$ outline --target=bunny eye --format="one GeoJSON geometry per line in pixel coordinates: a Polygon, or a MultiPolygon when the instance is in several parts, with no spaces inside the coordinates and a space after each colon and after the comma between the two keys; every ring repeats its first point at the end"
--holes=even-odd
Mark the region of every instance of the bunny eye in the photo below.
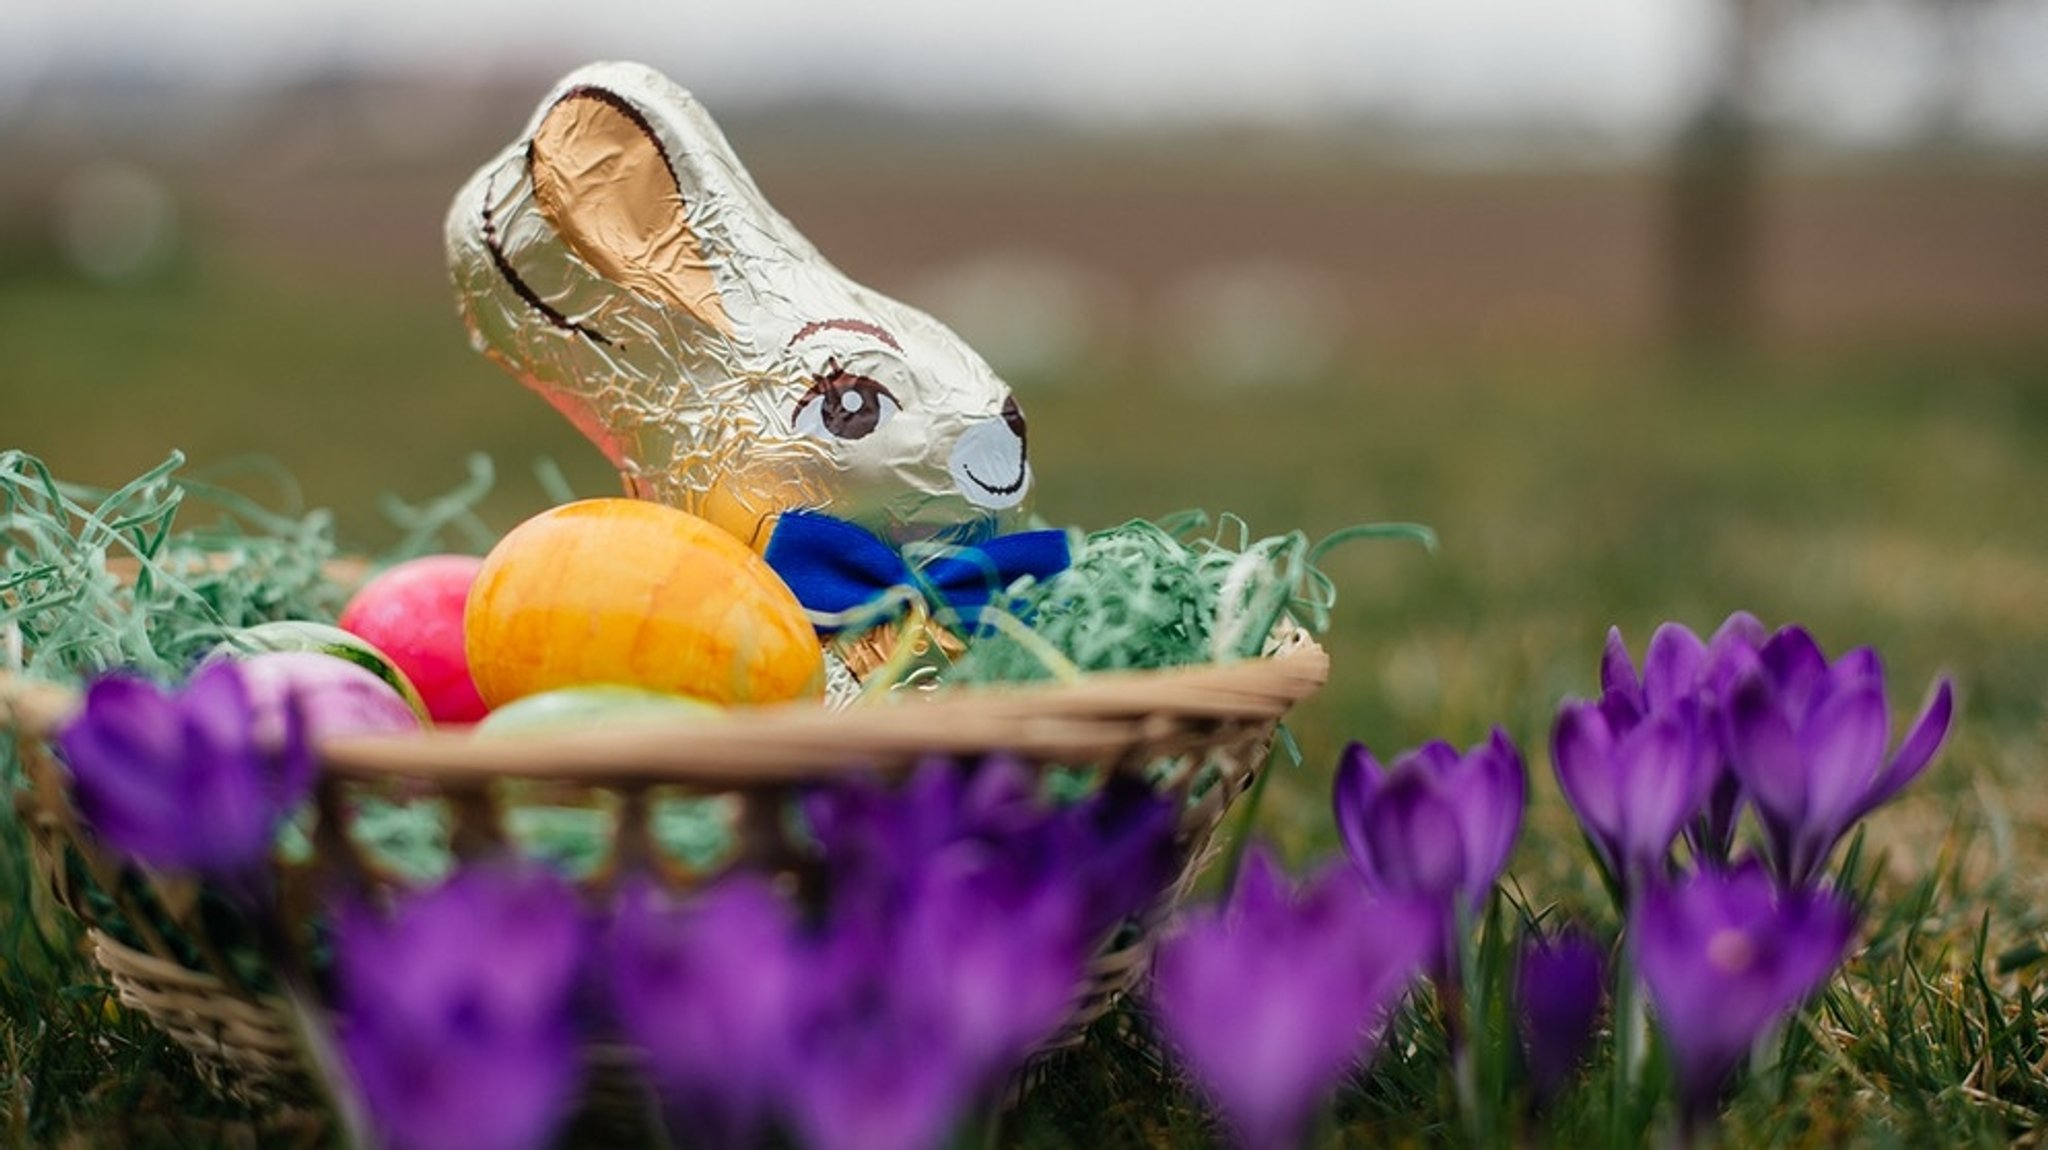
{"type": "Polygon", "coordinates": [[[869,435],[900,411],[901,405],[886,387],[873,379],[842,370],[835,362],[829,362],[799,402],[792,417],[795,430],[801,434],[845,440],[857,440],[869,435]]]}

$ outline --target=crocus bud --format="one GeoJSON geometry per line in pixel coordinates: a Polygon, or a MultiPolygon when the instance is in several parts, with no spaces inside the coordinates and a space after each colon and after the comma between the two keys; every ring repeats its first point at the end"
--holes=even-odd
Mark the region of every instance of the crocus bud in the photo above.
{"type": "Polygon", "coordinates": [[[1605,967],[1601,948],[1584,934],[1569,932],[1549,941],[1533,935],[1524,942],[1516,971],[1516,998],[1521,1032],[1536,1095],[1544,1100],[1556,1096],[1570,1079],[1591,1043],[1604,997],[1605,967]]]}

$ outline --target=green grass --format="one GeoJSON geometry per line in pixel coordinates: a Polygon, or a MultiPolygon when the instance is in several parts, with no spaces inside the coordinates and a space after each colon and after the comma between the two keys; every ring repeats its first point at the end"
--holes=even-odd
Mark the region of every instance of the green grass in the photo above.
{"type": "MultiPolygon", "coordinates": [[[[2048,673],[2048,346],[1785,349],[1706,364],[1635,353],[1458,349],[1386,359],[1361,346],[1342,375],[1287,391],[1191,391],[1143,361],[1016,383],[1031,414],[1039,509],[1050,521],[1095,527],[1192,506],[1242,515],[1258,533],[1409,519],[1436,528],[1440,554],[1393,542],[1352,545],[1324,564],[1339,584],[1331,686],[1293,724],[1307,763],[1279,772],[1258,829],[1299,864],[1334,849],[1327,808],[1328,771],[1344,739],[1364,739],[1385,754],[1435,736],[1468,745],[1499,723],[1529,752],[1536,794],[1515,869],[1525,902],[1601,918],[1598,888],[1549,779],[1543,744],[1559,697],[1591,692],[1604,629],[1618,623],[1636,648],[1667,617],[1706,631],[1735,608],[1811,626],[1830,649],[1871,642],[1888,657],[1895,711],[1914,707],[1935,673],[1955,675],[1963,703],[1956,736],[1915,793],[1873,820],[1859,865],[1874,890],[1858,958],[1730,1108],[1724,1139],[1735,1146],[1998,1144],[2035,1135],[2048,1113],[2048,1041],[2042,1014],[2048,852],[2041,699],[2048,673]]],[[[380,491],[416,498],[455,485],[470,450],[492,453],[502,478],[481,513],[501,531],[547,500],[526,469],[541,454],[561,461],[579,491],[609,490],[603,469],[549,410],[468,351],[445,297],[267,270],[259,261],[190,258],[158,282],[112,291],[29,266],[0,276],[0,446],[30,449],[68,479],[116,482],[183,448],[201,466],[260,451],[287,465],[303,492],[243,482],[278,502],[335,508],[343,546],[376,551],[396,538],[376,508],[380,491]]],[[[118,1009],[54,915],[37,922],[19,903],[0,913],[0,1133],[15,1144],[180,1145],[276,1140],[247,1106],[212,1098],[177,1051],[118,1009]]],[[[1062,1057],[1006,1129],[1021,1146],[1187,1144],[1214,1136],[1198,1105],[1131,1034],[1143,1021],[1123,1014],[1085,1049],[1062,1057]]],[[[1373,1075],[1339,1100],[1331,1145],[1458,1143],[1442,1051],[1398,1042],[1373,1075]]],[[[1556,1143],[1606,1141],[1605,1104],[1575,1096],[1557,1113],[1556,1143]]],[[[0,884],[26,889],[18,835],[0,837],[0,884]]]]}

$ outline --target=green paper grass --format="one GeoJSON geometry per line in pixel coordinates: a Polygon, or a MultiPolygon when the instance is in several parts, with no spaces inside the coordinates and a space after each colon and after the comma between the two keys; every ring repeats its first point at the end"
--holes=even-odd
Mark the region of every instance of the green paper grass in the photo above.
{"type": "Polygon", "coordinates": [[[0,635],[7,636],[9,661],[40,677],[69,682],[118,664],[162,677],[179,675],[197,656],[238,628],[285,617],[330,622],[342,603],[343,591],[324,576],[323,566],[336,555],[331,517],[322,510],[295,516],[271,511],[238,493],[177,473],[185,460],[178,453],[118,489],[107,491],[58,482],[38,458],[13,450],[0,452],[0,635]],[[212,507],[216,521],[191,530],[174,530],[174,522],[189,503],[212,507]],[[133,580],[118,579],[108,564],[122,559],[137,565],[133,580]]]}
{"type": "MultiPolygon", "coordinates": [[[[328,511],[282,512],[185,470],[180,452],[115,490],[104,490],[58,481],[39,458],[17,450],[0,451],[0,665],[59,682],[75,682],[117,665],[167,680],[178,679],[207,651],[243,627],[287,618],[332,623],[350,591],[330,578],[327,565],[340,555],[328,511]],[[133,579],[119,578],[110,564],[133,563],[133,579]]],[[[494,537],[472,510],[489,492],[495,474],[487,457],[471,456],[466,480],[451,492],[414,506],[390,497],[385,509],[403,537],[379,562],[388,563],[443,549],[445,535],[486,546],[494,537]]],[[[273,481],[289,506],[299,502],[296,484],[275,464],[253,461],[209,471],[223,479],[237,471],[255,471],[273,481]]]]}
{"type": "Polygon", "coordinates": [[[1435,547],[1428,529],[1402,523],[1349,528],[1313,545],[1302,532],[1254,539],[1244,521],[1225,515],[1213,527],[1204,512],[1184,512],[1157,522],[1140,519],[1086,536],[1075,548],[1071,567],[1046,581],[1014,587],[1004,611],[985,611],[994,633],[976,639],[944,678],[951,683],[980,683],[1072,678],[1088,672],[1153,669],[1252,658],[1263,654],[1283,618],[1319,633],[1327,626],[1335,585],[1315,565],[1331,547],[1362,538],[1403,538],[1435,547]]]}

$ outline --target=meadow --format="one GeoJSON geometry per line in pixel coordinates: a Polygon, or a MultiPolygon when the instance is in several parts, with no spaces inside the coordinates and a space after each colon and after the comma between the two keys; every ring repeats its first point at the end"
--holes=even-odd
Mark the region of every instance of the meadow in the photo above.
{"type": "MultiPolygon", "coordinates": [[[[2048,342],[2035,338],[1944,338],[1905,331],[1688,358],[1627,342],[1356,342],[1316,376],[1252,389],[1190,385],[1164,360],[1126,354],[1012,379],[1030,417],[1039,515],[1090,528],[1191,507],[1241,517],[1255,533],[1327,534],[1356,523],[1399,519],[1433,527],[1438,553],[1394,541],[1347,544],[1324,564],[1337,586],[1330,687],[1291,723],[1305,761],[1278,764],[1254,830],[1296,865],[1334,852],[1329,772],[1346,739],[1389,754],[1435,737],[1469,746],[1498,723],[1528,754],[1534,797],[1513,870],[1521,900],[1600,920],[1605,907],[1547,766],[1548,728],[1560,698],[1593,694],[1606,628],[1618,625],[1637,653],[1660,620],[1708,632],[1734,610],[1810,627],[1830,651],[1870,643],[1885,655],[1896,724],[1938,673],[1954,676],[1962,702],[1956,734],[1916,790],[1875,818],[1860,855],[1875,892],[1850,966],[1785,1044],[1782,1060],[1735,1099],[1723,1136],[1728,1145],[1997,1145],[2035,1140],[2048,1116],[2048,1043],[2037,984],[2048,956],[2048,818],[2042,685],[2048,674],[2048,342]]],[[[550,411],[468,350],[445,295],[421,276],[392,282],[357,264],[278,263],[231,249],[190,252],[138,285],[96,286],[38,258],[14,259],[0,276],[0,446],[29,449],[66,479],[113,483],[177,450],[275,504],[334,508],[344,545],[373,552],[395,537],[379,499],[423,500],[458,484],[473,451],[493,458],[498,477],[479,514],[500,531],[547,502],[532,463],[552,459],[579,493],[608,493],[606,470],[550,411]],[[247,461],[259,455],[279,464],[296,486],[247,461]]],[[[9,834],[0,983],[0,1133],[17,1145],[271,1144],[291,1133],[205,1091],[179,1054],[118,1009],[63,934],[29,919],[18,842],[9,834]]],[[[1108,1035],[1060,1061],[1005,1127],[1017,1145],[1157,1145],[1209,1138],[1194,1099],[1126,1038],[1108,1035]]],[[[1465,1136],[1443,1120],[1441,1062],[1410,1050],[1344,1096],[1329,1145],[1433,1144],[1465,1136]]],[[[1573,1142],[1594,1119],[1566,1112],[1553,1136],[1573,1142]]]]}

